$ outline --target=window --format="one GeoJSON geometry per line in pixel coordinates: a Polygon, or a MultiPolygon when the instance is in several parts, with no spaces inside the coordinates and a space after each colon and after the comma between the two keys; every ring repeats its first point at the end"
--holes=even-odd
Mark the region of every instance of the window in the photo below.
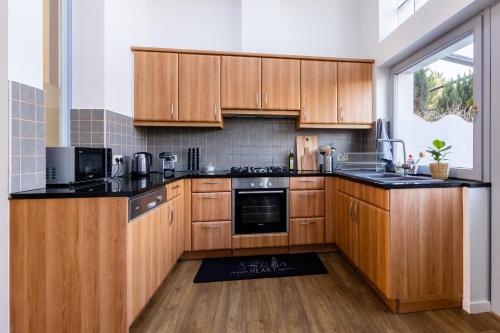
{"type": "Polygon", "coordinates": [[[398,17],[398,25],[402,24],[405,21],[412,15],[428,1],[429,0],[399,0],[398,9],[397,7],[398,17]]]}
{"type": "MultiPolygon", "coordinates": [[[[394,85],[394,136],[405,140],[409,154],[416,156],[430,146],[434,139],[444,140],[453,147],[447,161],[451,167],[451,176],[481,180],[483,176],[482,166],[484,134],[481,108],[483,95],[482,26],[480,17],[442,38],[413,57],[392,68],[392,77],[394,85]]],[[[427,165],[432,161],[428,152],[419,165],[427,165]]],[[[427,172],[427,168],[423,167],[420,171],[427,172]]]]}

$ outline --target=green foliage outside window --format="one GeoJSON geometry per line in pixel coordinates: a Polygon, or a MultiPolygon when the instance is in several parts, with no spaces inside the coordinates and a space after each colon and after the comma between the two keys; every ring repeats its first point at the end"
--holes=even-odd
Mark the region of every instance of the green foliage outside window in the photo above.
{"type": "Polygon", "coordinates": [[[473,107],[473,74],[458,75],[455,80],[447,81],[441,73],[425,68],[414,72],[414,113],[427,121],[436,121],[447,115],[455,115],[459,116],[466,121],[471,122],[474,114],[473,107]]]}

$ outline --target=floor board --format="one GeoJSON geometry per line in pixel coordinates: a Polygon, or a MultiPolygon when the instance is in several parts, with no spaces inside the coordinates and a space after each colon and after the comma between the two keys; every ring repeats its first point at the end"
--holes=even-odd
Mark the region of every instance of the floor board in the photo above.
{"type": "Polygon", "coordinates": [[[197,260],[180,261],[131,328],[129,332],[267,332],[422,332],[500,332],[500,319],[490,314],[469,315],[461,309],[445,310],[399,315],[394,315],[361,278],[338,253],[323,253],[320,257],[329,271],[328,275],[293,277],[222,282],[202,284],[192,283],[201,261],[197,260]]]}

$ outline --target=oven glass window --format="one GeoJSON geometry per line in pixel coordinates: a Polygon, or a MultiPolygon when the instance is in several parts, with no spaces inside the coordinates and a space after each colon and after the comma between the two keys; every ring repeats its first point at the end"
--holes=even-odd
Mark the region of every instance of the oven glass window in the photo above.
{"type": "Polygon", "coordinates": [[[235,201],[235,234],[241,234],[275,232],[287,232],[286,190],[278,190],[276,191],[236,191],[235,201]]]}

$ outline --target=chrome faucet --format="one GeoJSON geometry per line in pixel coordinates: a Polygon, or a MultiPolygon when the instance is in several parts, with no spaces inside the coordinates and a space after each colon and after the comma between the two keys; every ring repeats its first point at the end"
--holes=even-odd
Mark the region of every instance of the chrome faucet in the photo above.
{"type": "Polygon", "coordinates": [[[408,175],[408,173],[411,168],[407,161],[406,148],[406,146],[404,140],[400,139],[378,139],[378,142],[380,142],[401,143],[403,147],[403,151],[404,159],[402,166],[404,173],[404,175],[408,175]]]}

